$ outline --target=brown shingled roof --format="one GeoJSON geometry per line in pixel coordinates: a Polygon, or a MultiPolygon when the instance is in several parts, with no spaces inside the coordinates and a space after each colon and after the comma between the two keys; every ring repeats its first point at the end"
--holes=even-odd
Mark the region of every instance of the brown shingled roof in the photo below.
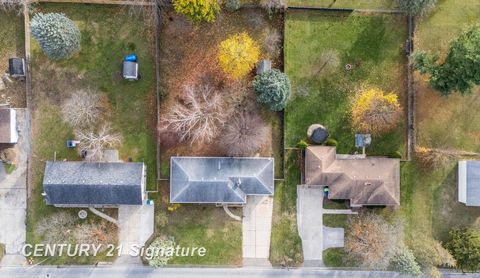
{"type": "Polygon", "coordinates": [[[336,159],[336,147],[317,146],[307,147],[305,161],[305,182],[309,185],[316,185],[329,186],[329,199],[346,199],[350,200],[351,206],[374,205],[383,205],[392,206],[400,204],[400,163],[399,159],[384,158],[376,157],[370,157],[359,159],[336,159]]]}
{"type": "Polygon", "coordinates": [[[0,143],[10,143],[11,139],[11,124],[10,113],[10,109],[8,109],[0,108],[0,143]]]}

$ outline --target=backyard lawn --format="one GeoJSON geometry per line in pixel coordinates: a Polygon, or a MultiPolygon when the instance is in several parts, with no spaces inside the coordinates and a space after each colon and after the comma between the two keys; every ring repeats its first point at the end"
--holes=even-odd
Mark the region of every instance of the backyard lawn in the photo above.
{"type": "Polygon", "coordinates": [[[288,0],[288,6],[305,6],[309,7],[330,8],[343,8],[366,9],[391,9],[395,8],[394,0],[288,0]]]}
{"type": "Polygon", "coordinates": [[[267,140],[255,154],[275,158],[276,177],[283,177],[282,124],[282,113],[272,112],[256,103],[255,94],[251,85],[253,73],[248,74],[236,81],[224,73],[218,62],[218,52],[220,43],[233,35],[240,33],[247,33],[260,48],[260,59],[268,59],[272,60],[274,68],[282,68],[284,62],[281,57],[282,37],[282,20],[281,15],[274,15],[270,17],[264,10],[255,8],[245,8],[233,13],[222,11],[213,23],[194,24],[172,10],[166,9],[162,15],[163,22],[160,26],[160,78],[162,102],[160,111],[161,133],[160,137],[161,149],[161,177],[166,179],[169,175],[169,164],[171,155],[206,156],[230,156],[224,142],[224,130],[240,111],[247,111],[261,116],[262,121],[266,123],[269,131],[267,140]],[[166,121],[171,118],[173,108],[180,103],[186,103],[186,86],[207,86],[220,95],[222,112],[228,118],[211,140],[193,142],[187,138],[182,141],[179,137],[178,132],[172,132],[173,128],[166,121]]]}
{"type": "MultiPolygon", "coordinates": [[[[413,237],[415,233],[425,233],[431,235],[436,239],[444,241],[449,239],[448,233],[450,229],[458,227],[472,227],[478,229],[480,225],[480,211],[465,206],[457,201],[457,159],[451,159],[449,163],[432,171],[424,171],[419,163],[412,162],[406,163],[402,166],[402,210],[406,217],[407,223],[407,229],[413,237]]],[[[480,91],[477,86],[472,94],[463,96],[455,93],[447,97],[443,97],[431,88],[427,76],[421,76],[417,71],[415,78],[417,101],[416,113],[417,129],[417,146],[431,148],[480,152],[480,114],[472,112],[472,108],[480,105],[480,91]]],[[[459,2],[454,0],[439,1],[433,12],[417,22],[415,50],[431,51],[441,57],[445,55],[450,41],[454,38],[468,26],[480,22],[480,2],[473,0],[459,2]]]]}
{"type": "MultiPolygon", "coordinates": [[[[8,71],[8,59],[15,57],[24,57],[24,26],[23,17],[18,15],[14,12],[6,12],[0,9],[0,80],[4,73],[8,71]]],[[[0,90],[0,104],[5,103],[9,103],[11,106],[19,108],[26,107],[25,86],[25,82],[17,81],[10,82],[2,82],[7,87],[3,90],[0,90]]]]}
{"type": "MultiPolygon", "coordinates": [[[[373,87],[398,94],[401,106],[405,109],[406,83],[405,79],[407,63],[403,46],[408,33],[405,17],[396,15],[368,15],[357,13],[305,12],[289,11],[286,16],[285,33],[285,69],[292,82],[293,96],[285,111],[285,139],[287,147],[294,147],[300,139],[305,139],[308,126],[315,123],[322,124],[328,129],[331,137],[338,140],[338,153],[352,153],[356,151],[354,144],[354,136],[349,117],[350,104],[352,96],[361,89],[373,87]],[[345,70],[346,63],[352,66],[351,70],[345,70]]],[[[405,116],[403,115],[400,123],[391,131],[381,136],[373,137],[372,146],[366,149],[368,155],[387,155],[397,151],[403,154],[405,149],[406,134],[405,127],[405,116]]]]}
{"type": "MultiPolygon", "coordinates": [[[[80,160],[77,150],[68,150],[65,145],[66,139],[74,139],[74,130],[64,119],[61,108],[65,100],[75,91],[81,89],[95,90],[103,95],[101,99],[104,120],[110,122],[113,129],[121,136],[122,142],[118,147],[121,160],[144,161],[147,166],[147,185],[149,189],[156,189],[156,149],[155,138],[156,118],[154,78],[154,54],[152,33],[146,26],[142,17],[131,17],[125,14],[125,9],[113,6],[62,4],[42,4],[35,7],[40,12],[63,12],[76,23],[81,32],[81,52],[69,59],[55,62],[46,57],[36,42],[32,38],[32,70],[33,102],[32,129],[33,157],[32,161],[33,179],[33,186],[28,208],[27,241],[31,243],[43,242],[42,236],[36,231],[40,222],[46,217],[60,211],[67,211],[73,215],[77,213],[76,209],[60,210],[44,204],[41,184],[46,160],[64,160],[80,160]],[[126,82],[121,77],[121,63],[123,56],[134,51],[139,57],[141,80],[137,82],[126,82]]],[[[53,258],[44,263],[79,263],[90,264],[99,261],[112,259],[101,256],[96,258],[53,258]]],[[[116,229],[109,229],[112,238],[116,240],[116,229]]]]}

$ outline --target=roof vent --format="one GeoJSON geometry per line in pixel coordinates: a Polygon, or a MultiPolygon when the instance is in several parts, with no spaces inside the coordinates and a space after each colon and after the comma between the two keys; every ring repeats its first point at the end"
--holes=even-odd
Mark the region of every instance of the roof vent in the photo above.
{"type": "Polygon", "coordinates": [[[217,170],[221,170],[221,162],[219,161],[217,166],[217,170]]]}

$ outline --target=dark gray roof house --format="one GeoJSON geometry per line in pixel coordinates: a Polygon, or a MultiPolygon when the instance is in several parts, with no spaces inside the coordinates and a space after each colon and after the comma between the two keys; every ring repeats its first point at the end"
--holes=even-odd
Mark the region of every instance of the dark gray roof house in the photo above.
{"type": "Polygon", "coordinates": [[[463,203],[467,206],[480,206],[480,161],[469,160],[467,161],[459,161],[458,170],[458,198],[459,202],[463,203]]]}
{"type": "Polygon", "coordinates": [[[170,190],[170,203],[177,203],[245,204],[248,195],[263,195],[270,196],[274,194],[274,158],[241,158],[219,157],[171,157],[170,190]]]}
{"type": "Polygon", "coordinates": [[[47,161],[45,171],[43,182],[44,195],[47,204],[59,207],[116,207],[122,205],[142,205],[146,195],[145,190],[146,177],[145,172],[146,168],[144,163],[126,163],[120,162],[110,163],[102,162],[98,163],[94,162],[58,161],[47,161]]]}

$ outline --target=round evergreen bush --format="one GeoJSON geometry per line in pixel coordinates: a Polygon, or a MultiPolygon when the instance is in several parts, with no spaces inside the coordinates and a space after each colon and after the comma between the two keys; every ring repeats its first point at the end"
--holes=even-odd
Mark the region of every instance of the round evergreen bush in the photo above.
{"type": "Polygon", "coordinates": [[[36,39],[47,56],[54,60],[65,59],[80,51],[80,41],[81,35],[79,30],[75,23],[63,14],[59,13],[46,13],[48,14],[38,13],[33,16],[31,23],[31,28],[32,36],[36,39]]]}
{"type": "Polygon", "coordinates": [[[253,81],[253,85],[257,94],[257,102],[264,104],[268,106],[270,110],[275,111],[282,111],[285,107],[291,92],[291,85],[288,76],[277,69],[273,69],[256,76],[253,81]]]}
{"type": "Polygon", "coordinates": [[[402,158],[402,154],[398,151],[394,151],[396,152],[392,152],[388,154],[388,157],[391,158],[396,158],[400,159],[402,158]]]}
{"type": "Polygon", "coordinates": [[[304,149],[306,149],[308,147],[308,143],[304,140],[300,140],[297,144],[297,148],[304,149]]]}
{"type": "Polygon", "coordinates": [[[338,144],[337,140],[333,139],[334,138],[329,138],[325,143],[325,145],[330,146],[337,146],[338,144]]]}

